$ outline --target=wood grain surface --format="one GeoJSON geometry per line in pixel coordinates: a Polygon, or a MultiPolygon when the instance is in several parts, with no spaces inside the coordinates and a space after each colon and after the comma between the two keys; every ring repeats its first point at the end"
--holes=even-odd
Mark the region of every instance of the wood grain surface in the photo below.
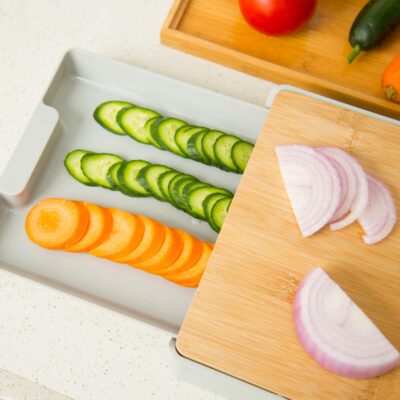
{"type": "Polygon", "coordinates": [[[177,348],[183,356],[294,400],[396,400],[400,399],[400,368],[378,378],[358,380],[341,377],[326,371],[314,362],[303,349],[296,338],[292,314],[292,302],[298,284],[306,273],[316,266],[320,266],[355,300],[395,346],[400,350],[400,223],[387,239],[377,245],[366,246],[361,239],[362,231],[357,223],[338,232],[331,232],[328,227],[309,238],[302,238],[298,228],[285,191],[274,149],[279,144],[302,143],[314,146],[338,146],[354,154],[368,172],[377,176],[387,184],[400,207],[400,127],[303,95],[287,91],[281,91],[274,102],[217,241],[206,272],[178,337],[177,348]]]}
{"type": "Polygon", "coordinates": [[[316,13],[308,27],[297,34],[283,37],[269,37],[260,33],[248,26],[240,13],[237,0],[176,0],[161,32],[161,40],[165,44],[210,60],[223,64],[277,83],[292,84],[357,106],[400,119],[400,105],[385,100],[380,85],[382,72],[400,49],[400,29],[377,48],[370,52],[361,54],[357,60],[350,66],[345,59],[351,50],[348,40],[349,29],[355,17],[367,0],[319,0],[316,13]]]}

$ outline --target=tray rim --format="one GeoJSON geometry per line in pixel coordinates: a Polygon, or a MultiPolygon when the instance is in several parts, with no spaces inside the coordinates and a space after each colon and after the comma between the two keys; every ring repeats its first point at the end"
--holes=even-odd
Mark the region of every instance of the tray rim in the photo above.
{"type": "Polygon", "coordinates": [[[160,31],[160,39],[162,44],[223,65],[260,78],[270,81],[272,75],[274,79],[273,83],[280,85],[295,85],[306,90],[316,92],[326,97],[330,96],[341,102],[362,108],[394,118],[400,118],[399,105],[389,101],[365,94],[358,90],[350,88],[341,84],[301,72],[231,49],[215,43],[186,33],[179,30],[179,25],[191,0],[175,0],[160,31]]]}

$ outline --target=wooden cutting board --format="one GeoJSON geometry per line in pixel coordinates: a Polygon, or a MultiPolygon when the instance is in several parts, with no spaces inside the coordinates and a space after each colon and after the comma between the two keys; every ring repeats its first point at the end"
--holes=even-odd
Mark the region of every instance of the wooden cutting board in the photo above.
{"type": "Polygon", "coordinates": [[[249,27],[241,15],[237,0],[176,0],[161,31],[161,41],[165,44],[207,59],[217,62],[280,84],[291,84],[351,104],[400,119],[400,105],[385,100],[380,85],[382,73],[391,60],[400,50],[400,29],[377,48],[370,52],[362,54],[352,65],[348,65],[346,58],[351,50],[348,40],[348,33],[354,19],[367,0],[318,0],[318,6],[315,16],[307,28],[297,34],[283,37],[268,37],[249,27]]]}
{"type": "Polygon", "coordinates": [[[368,172],[381,178],[389,187],[400,208],[400,127],[297,93],[282,90],[275,99],[239,187],[213,252],[206,272],[182,327],[177,342],[177,349],[185,357],[294,400],[400,400],[400,368],[378,378],[359,380],[340,377],[324,370],[309,357],[296,338],[292,316],[292,304],[296,288],[303,276],[315,266],[321,266],[355,300],[395,346],[400,350],[400,222],[386,240],[377,245],[366,246],[361,239],[362,231],[357,223],[339,232],[331,232],[327,227],[310,238],[301,237],[285,191],[274,149],[278,144],[301,143],[317,146],[338,146],[354,154],[368,172]]]}

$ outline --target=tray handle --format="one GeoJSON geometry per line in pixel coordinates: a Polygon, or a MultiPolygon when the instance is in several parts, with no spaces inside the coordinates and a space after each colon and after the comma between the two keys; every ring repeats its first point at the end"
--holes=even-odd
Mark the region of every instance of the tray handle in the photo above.
{"type": "Polygon", "coordinates": [[[6,203],[13,207],[18,207],[24,205],[29,199],[31,193],[35,185],[36,179],[40,172],[40,166],[43,155],[53,147],[52,145],[55,141],[55,129],[59,119],[59,115],[56,109],[40,103],[34,112],[3,174],[0,179],[0,195],[6,203]]]}

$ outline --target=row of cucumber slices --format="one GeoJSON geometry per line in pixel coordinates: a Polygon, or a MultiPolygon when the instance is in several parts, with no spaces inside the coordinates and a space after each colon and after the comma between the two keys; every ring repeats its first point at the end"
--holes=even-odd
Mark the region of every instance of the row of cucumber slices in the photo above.
{"type": "Polygon", "coordinates": [[[254,146],[253,144],[243,140],[236,136],[219,131],[192,125],[180,119],[169,117],[165,117],[153,110],[122,101],[109,101],[99,105],[94,112],[94,117],[97,122],[110,132],[120,135],[128,135],[135,140],[145,144],[150,144],[162,150],[166,150],[185,158],[189,158],[230,172],[243,173],[245,169],[254,146]]]}
{"type": "Polygon", "coordinates": [[[126,161],[117,155],[105,153],[95,153],[85,150],[78,149],[70,152],[65,157],[64,164],[69,173],[78,181],[88,186],[99,186],[113,190],[117,190],[126,195],[138,197],[151,196],[159,200],[168,202],[176,208],[182,210],[195,218],[207,221],[214,231],[219,232],[221,228],[233,197],[232,193],[226,189],[217,187],[199,180],[195,177],[178,171],[165,165],[153,164],[143,160],[126,161]]]}

